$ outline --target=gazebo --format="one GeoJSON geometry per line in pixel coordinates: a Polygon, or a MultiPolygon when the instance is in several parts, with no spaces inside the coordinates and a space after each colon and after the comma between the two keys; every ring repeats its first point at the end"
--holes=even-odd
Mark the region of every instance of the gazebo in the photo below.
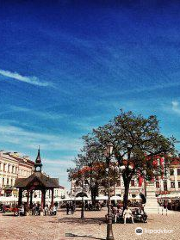
{"type": "Polygon", "coordinates": [[[15,187],[19,189],[18,205],[20,206],[22,203],[22,199],[23,191],[27,190],[27,207],[30,208],[32,207],[32,202],[33,192],[36,190],[40,190],[41,192],[41,209],[44,209],[46,202],[45,203],[46,196],[46,192],[47,190],[52,191],[51,200],[51,206],[53,206],[54,202],[53,203],[54,195],[54,188],[59,188],[59,179],[57,178],[51,178],[43,173],[42,172],[42,165],[40,153],[40,149],[39,148],[37,157],[34,165],[34,171],[32,175],[31,175],[27,178],[17,178],[15,182],[15,187]]]}

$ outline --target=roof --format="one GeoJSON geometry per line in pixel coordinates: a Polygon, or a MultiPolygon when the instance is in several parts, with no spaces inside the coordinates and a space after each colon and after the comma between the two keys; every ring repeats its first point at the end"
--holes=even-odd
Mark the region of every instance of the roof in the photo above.
{"type": "Polygon", "coordinates": [[[33,183],[37,181],[41,183],[45,188],[59,188],[59,179],[57,178],[51,178],[45,175],[41,172],[35,172],[27,178],[17,178],[14,186],[17,188],[26,188],[26,189],[31,187],[32,185],[33,187],[33,183]]]}
{"type": "Polygon", "coordinates": [[[40,153],[40,149],[38,149],[38,154],[35,161],[35,164],[41,164],[41,158],[40,153]]]}
{"type": "Polygon", "coordinates": [[[173,165],[180,165],[180,158],[173,158],[172,162],[170,163],[171,167],[173,165]]]}

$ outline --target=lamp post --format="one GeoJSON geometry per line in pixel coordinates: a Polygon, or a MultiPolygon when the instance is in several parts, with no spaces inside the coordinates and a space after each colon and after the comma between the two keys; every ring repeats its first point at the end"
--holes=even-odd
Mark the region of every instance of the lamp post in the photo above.
{"type": "Polygon", "coordinates": [[[113,232],[112,227],[112,212],[111,208],[110,191],[110,173],[109,169],[111,157],[113,149],[113,145],[110,143],[108,143],[107,146],[105,154],[106,156],[106,169],[108,180],[108,213],[107,217],[108,215],[107,230],[107,235],[106,240],[114,240],[113,232]]]}

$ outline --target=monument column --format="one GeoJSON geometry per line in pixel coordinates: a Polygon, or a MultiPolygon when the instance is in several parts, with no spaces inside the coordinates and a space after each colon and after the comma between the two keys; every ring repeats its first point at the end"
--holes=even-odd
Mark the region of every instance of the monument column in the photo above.
{"type": "Polygon", "coordinates": [[[157,199],[155,195],[155,189],[154,182],[146,182],[146,197],[145,212],[150,213],[158,213],[159,211],[159,205],[157,201],[157,199]]]}

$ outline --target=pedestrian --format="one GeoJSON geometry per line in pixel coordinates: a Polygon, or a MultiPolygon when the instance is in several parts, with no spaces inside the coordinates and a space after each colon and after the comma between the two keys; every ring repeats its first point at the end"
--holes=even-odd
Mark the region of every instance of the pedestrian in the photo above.
{"type": "Polygon", "coordinates": [[[75,207],[73,203],[71,203],[71,214],[74,214],[75,207]]]}
{"type": "Polygon", "coordinates": [[[70,208],[69,202],[67,202],[66,206],[66,210],[68,216],[70,208]]]}
{"type": "Polygon", "coordinates": [[[53,215],[56,215],[57,211],[57,209],[55,205],[53,207],[53,215]]]}
{"type": "Polygon", "coordinates": [[[44,209],[44,212],[45,216],[48,215],[48,205],[46,205],[44,209]]]}

